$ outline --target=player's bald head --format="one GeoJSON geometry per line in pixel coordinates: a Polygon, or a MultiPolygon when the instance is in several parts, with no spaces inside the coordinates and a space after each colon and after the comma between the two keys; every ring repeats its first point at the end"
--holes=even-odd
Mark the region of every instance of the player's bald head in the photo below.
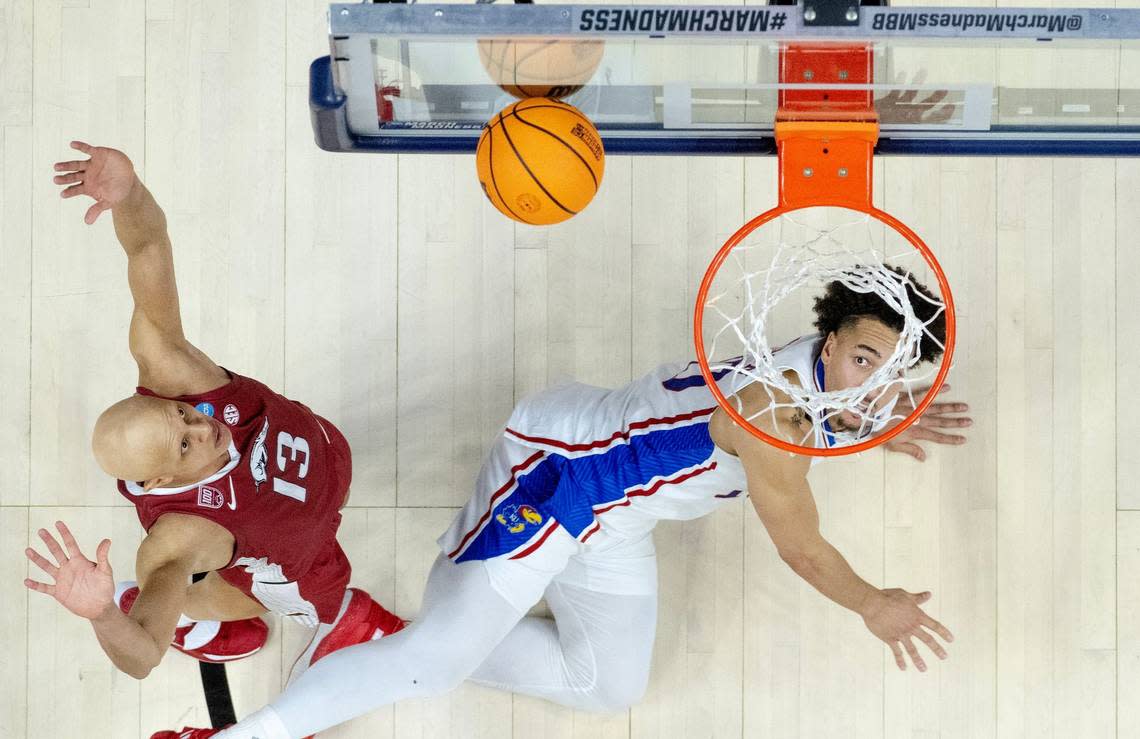
{"type": "Polygon", "coordinates": [[[101,468],[111,476],[124,480],[142,481],[160,476],[164,471],[167,461],[168,451],[163,444],[164,407],[169,401],[135,394],[114,404],[101,414],[94,427],[92,438],[92,450],[101,468]]]}

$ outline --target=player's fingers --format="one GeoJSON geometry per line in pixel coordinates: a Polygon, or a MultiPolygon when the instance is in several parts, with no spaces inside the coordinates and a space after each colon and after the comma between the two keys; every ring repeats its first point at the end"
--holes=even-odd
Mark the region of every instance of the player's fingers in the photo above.
{"type": "Polygon", "coordinates": [[[98,546],[96,553],[96,557],[97,563],[100,568],[106,569],[110,569],[109,560],[109,551],[111,544],[111,540],[105,538],[98,546]]]}
{"type": "Polygon", "coordinates": [[[926,672],[926,665],[914,644],[909,637],[903,637],[902,642],[912,662],[917,668],[919,671],[926,672]]]}
{"type": "Polygon", "coordinates": [[[926,453],[919,445],[908,442],[901,442],[895,447],[895,451],[909,455],[921,462],[925,461],[926,457],[926,453]]]}
{"type": "Polygon", "coordinates": [[[921,420],[924,427],[946,428],[960,428],[972,425],[972,419],[968,418],[954,417],[950,417],[934,414],[936,415],[924,415],[921,420]]]}
{"type": "Polygon", "coordinates": [[[63,550],[53,536],[45,529],[38,529],[38,535],[45,544],[48,550],[55,559],[58,564],[62,565],[69,560],[63,550]]]}
{"type": "Polygon", "coordinates": [[[74,537],[66,525],[61,521],[56,521],[56,527],[60,534],[62,540],[70,556],[83,559],[83,555],[74,537]]]}
{"type": "Polygon", "coordinates": [[[87,160],[71,160],[73,161],[57,162],[54,166],[55,171],[77,171],[81,172],[85,170],[88,162],[87,160]]]}
{"type": "Polygon", "coordinates": [[[70,147],[76,149],[86,154],[90,155],[96,148],[82,141],[75,140],[75,141],[70,142],[70,147]]]}
{"type": "Polygon", "coordinates": [[[943,625],[934,619],[924,614],[921,622],[924,627],[936,633],[946,642],[953,642],[954,638],[953,634],[943,625]]]}
{"type": "Polygon", "coordinates": [[[29,547],[25,551],[27,558],[55,580],[60,569],[54,565],[49,561],[33,549],[29,547]]]}
{"type": "Polygon", "coordinates": [[[906,662],[903,656],[902,650],[897,641],[887,643],[888,644],[894,656],[896,664],[900,670],[905,671],[906,669],[906,662]]]}
{"type": "Polygon", "coordinates": [[[87,225],[91,225],[96,222],[101,213],[108,209],[108,207],[100,202],[95,202],[88,210],[85,215],[84,220],[87,225]]]}
{"type": "Polygon", "coordinates": [[[924,415],[938,414],[939,415],[953,413],[963,413],[968,412],[969,408],[968,404],[959,402],[937,402],[930,405],[927,409],[924,415]]]}
{"type": "Polygon", "coordinates": [[[928,648],[940,659],[946,659],[947,655],[944,649],[930,633],[921,628],[916,628],[912,633],[925,643],[928,648]]]}
{"type": "Polygon", "coordinates": [[[29,589],[49,595],[54,597],[54,586],[28,579],[24,579],[24,585],[29,589]]]}
{"type": "Polygon", "coordinates": [[[932,597],[932,593],[929,591],[925,591],[918,593],[907,593],[916,603],[920,605],[928,601],[932,597]]]}
{"type": "Polygon", "coordinates": [[[946,434],[934,431],[928,428],[918,428],[914,430],[916,437],[936,443],[950,445],[959,445],[966,442],[966,437],[959,435],[946,434]]]}
{"type": "Polygon", "coordinates": [[[84,184],[86,183],[79,183],[81,184],[72,185],[61,192],[61,197],[65,199],[77,196],[83,194],[84,184]]]}
{"type": "Polygon", "coordinates": [[[81,183],[83,180],[83,173],[79,172],[75,172],[67,174],[55,176],[52,183],[60,185],[75,183],[81,183]]]}

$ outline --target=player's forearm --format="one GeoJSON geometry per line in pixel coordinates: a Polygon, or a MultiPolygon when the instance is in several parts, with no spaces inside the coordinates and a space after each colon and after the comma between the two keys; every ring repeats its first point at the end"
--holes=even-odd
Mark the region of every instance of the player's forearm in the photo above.
{"type": "Polygon", "coordinates": [[[824,540],[820,540],[819,544],[810,550],[789,555],[782,555],[784,560],[796,573],[824,595],[838,604],[858,613],[867,602],[880,592],[879,590],[858,576],[838,550],[824,540]]]}
{"type": "Polygon", "coordinates": [[[165,649],[160,649],[146,630],[139,624],[121,611],[115,603],[111,603],[99,617],[90,620],[101,647],[118,669],[138,679],[145,678],[160,661],[165,649]]]}
{"type": "Polygon", "coordinates": [[[130,195],[112,209],[113,219],[116,235],[127,254],[131,256],[141,249],[152,244],[169,242],[165,215],[143,183],[136,177],[130,195]]]}

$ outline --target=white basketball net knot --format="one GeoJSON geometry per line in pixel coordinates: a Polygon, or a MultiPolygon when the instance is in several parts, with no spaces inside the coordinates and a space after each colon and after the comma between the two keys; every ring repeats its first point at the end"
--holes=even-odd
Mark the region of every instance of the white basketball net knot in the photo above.
{"type": "MultiPolygon", "coordinates": [[[[804,410],[813,423],[802,439],[788,439],[801,446],[819,446],[822,433],[830,435],[832,447],[854,444],[906,415],[893,412],[899,390],[909,395],[912,408],[918,405],[912,388],[931,378],[939,370],[936,362],[920,368],[923,338],[944,348],[929,328],[946,310],[941,298],[930,298],[914,288],[910,277],[931,286],[930,271],[919,252],[900,235],[867,214],[838,208],[816,208],[783,215],[759,229],[734,248],[720,269],[705,305],[706,356],[738,355],[731,360],[709,363],[712,372],[732,375],[728,386],[737,411],[743,413],[737,391],[754,382],[763,383],[771,400],[769,407],[745,419],[751,423],[763,413],[771,413],[775,429],[775,414],[780,408],[794,407],[804,410]],[[858,293],[874,293],[903,318],[903,327],[893,353],[860,386],[830,391],[816,389],[815,382],[798,383],[788,380],[769,339],[775,308],[781,304],[802,302],[788,298],[818,297],[833,280],[858,293]],[[858,430],[838,431],[833,419],[845,410],[859,418],[858,430]],[[813,211],[826,213],[832,223],[817,226],[818,218],[806,217],[813,211]],[[933,307],[923,319],[916,315],[913,301],[933,307]],[[760,230],[779,233],[778,241],[758,239],[760,230]],[[844,221],[834,224],[836,212],[843,214],[844,221]],[[889,247],[883,248],[885,230],[889,247]]],[[[796,315],[792,336],[803,333],[805,306],[796,315]]]]}

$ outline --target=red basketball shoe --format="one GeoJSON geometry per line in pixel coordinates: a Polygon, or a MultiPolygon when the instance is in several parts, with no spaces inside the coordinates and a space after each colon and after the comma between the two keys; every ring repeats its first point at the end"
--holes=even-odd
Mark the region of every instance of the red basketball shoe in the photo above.
{"type": "Polygon", "coordinates": [[[290,684],[315,662],[337,650],[393,634],[404,628],[408,623],[387,610],[371,598],[369,594],[357,588],[348,588],[342,601],[342,605],[333,623],[319,625],[306,649],[296,660],[291,671],[288,684],[290,684]]]}
{"type": "MultiPolygon", "coordinates": [[[[256,618],[222,622],[212,621],[197,622],[177,629],[171,647],[202,662],[221,663],[234,661],[255,654],[267,643],[268,627],[262,619],[256,618]]],[[[116,604],[127,614],[140,592],[135,582],[126,581],[117,584],[115,596],[116,604]]]]}
{"type": "Polygon", "coordinates": [[[181,732],[169,731],[170,730],[156,732],[151,735],[151,739],[206,739],[214,736],[224,729],[202,728],[198,729],[190,728],[184,728],[181,732]]]}

